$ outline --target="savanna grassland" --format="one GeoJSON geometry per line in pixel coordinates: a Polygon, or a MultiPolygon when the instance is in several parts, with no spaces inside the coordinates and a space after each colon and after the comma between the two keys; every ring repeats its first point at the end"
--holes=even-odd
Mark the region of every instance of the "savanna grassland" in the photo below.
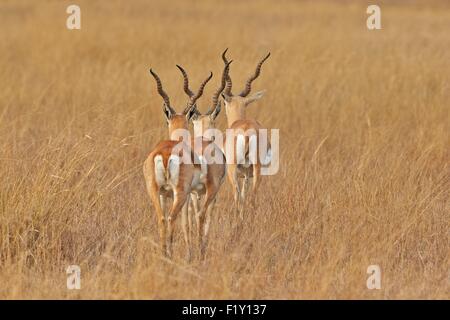
{"type": "MultiPolygon", "coordinates": [[[[366,1],[76,1],[81,8],[81,30],[66,29],[68,1],[0,1],[0,9],[0,299],[24,298],[147,299],[171,298],[302,299],[348,299],[449,298],[450,74],[450,5],[445,1],[381,1],[382,30],[369,31],[366,27],[366,1]],[[233,220],[232,191],[227,181],[222,188],[214,215],[206,261],[187,263],[184,259],[184,244],[180,228],[176,230],[174,259],[168,260],[159,254],[156,216],[146,191],[141,165],[157,142],[168,137],[160,99],[148,70],[151,66],[158,72],[175,108],[181,110],[187,102],[175,64],[182,64],[189,73],[195,88],[211,69],[215,75],[198,104],[204,110],[218,84],[223,65],[219,55],[227,46],[233,62],[230,72],[236,92],[240,90],[258,60],[269,50],[272,54],[252,88],[266,91],[264,98],[248,107],[247,116],[256,118],[268,128],[280,128],[280,169],[277,175],[264,178],[255,205],[247,208],[240,229],[233,220]],[[66,290],[66,267],[73,264],[81,266],[81,290],[66,290]],[[373,263],[382,267],[382,289],[367,290],[367,267],[373,263]]],[[[225,114],[220,114],[218,125],[225,130],[225,114]]]]}

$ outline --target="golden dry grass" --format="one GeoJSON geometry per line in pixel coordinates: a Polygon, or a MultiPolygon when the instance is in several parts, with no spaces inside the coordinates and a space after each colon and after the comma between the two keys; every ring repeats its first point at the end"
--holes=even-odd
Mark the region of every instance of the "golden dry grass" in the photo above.
{"type": "MultiPolygon", "coordinates": [[[[383,31],[369,31],[365,28],[367,2],[233,1],[77,1],[82,10],[82,31],[69,31],[65,27],[67,1],[0,1],[0,298],[309,298],[449,298],[448,273],[449,192],[450,6],[444,1],[381,2],[383,31]],[[281,166],[278,175],[263,180],[257,205],[247,211],[240,233],[230,225],[232,193],[227,182],[220,193],[206,262],[188,264],[183,260],[184,244],[178,228],[173,261],[163,259],[158,252],[156,219],[144,185],[141,165],[153,146],[167,135],[159,98],[147,68],[157,70],[178,109],[186,104],[176,63],[186,66],[196,86],[210,69],[217,75],[200,103],[204,109],[217,84],[222,65],[219,54],[229,46],[235,89],[241,86],[259,57],[269,50],[273,53],[254,86],[255,90],[268,89],[264,98],[249,108],[248,113],[270,128],[280,128],[281,166]],[[70,263],[82,266],[82,290],[67,291],[65,270],[70,263]],[[369,264],[379,264],[382,271],[382,290],[366,289],[366,270],[369,264]]],[[[225,128],[224,113],[219,126],[225,128]]]]}

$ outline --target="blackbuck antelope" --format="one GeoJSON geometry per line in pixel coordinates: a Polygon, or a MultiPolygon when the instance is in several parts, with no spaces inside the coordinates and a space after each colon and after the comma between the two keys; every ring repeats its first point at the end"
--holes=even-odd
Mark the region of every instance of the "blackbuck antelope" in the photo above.
{"type": "MultiPolygon", "coordinates": [[[[194,115],[194,104],[203,93],[203,89],[212,76],[212,72],[201,85],[197,93],[191,96],[187,105],[182,113],[177,113],[171,106],[169,98],[162,86],[160,79],[156,73],[151,70],[149,71],[155,79],[158,92],[164,100],[163,109],[168,125],[170,140],[165,140],[158,143],[146,160],[143,168],[147,189],[156,211],[158,223],[162,253],[171,257],[175,222],[182,209],[182,226],[187,248],[187,259],[191,258],[191,242],[188,221],[188,208],[190,191],[196,190],[209,189],[209,184],[205,183],[199,159],[189,144],[175,137],[179,129],[187,131],[190,118],[194,115]],[[173,199],[172,205],[167,215],[167,226],[166,222],[166,203],[169,198],[173,199]],[[166,237],[168,233],[168,242],[166,237]]],[[[202,234],[199,232],[199,245],[202,245],[202,234]]]]}
{"type": "MultiPolygon", "coordinates": [[[[217,194],[224,180],[226,173],[226,163],[225,156],[220,147],[216,145],[208,134],[208,130],[215,129],[215,120],[221,110],[219,97],[225,87],[230,62],[225,65],[222,76],[221,84],[212,97],[212,104],[208,111],[203,115],[199,110],[195,104],[192,111],[194,115],[191,117],[194,127],[194,135],[191,141],[191,146],[196,154],[202,162],[205,169],[206,173],[202,182],[207,187],[199,190],[194,190],[192,197],[192,202],[196,216],[198,232],[204,232],[204,241],[203,249],[207,244],[211,215],[215,205],[217,194]]],[[[183,77],[184,90],[188,97],[191,98],[195,95],[189,87],[189,79],[187,73],[181,66],[177,65],[183,77]]]]}
{"type": "MultiPolygon", "coordinates": [[[[269,140],[265,138],[266,148],[266,153],[263,163],[257,155],[261,155],[258,151],[261,137],[260,132],[263,128],[261,124],[257,121],[246,117],[246,107],[251,103],[260,99],[263,95],[265,91],[261,91],[251,94],[251,86],[253,81],[259,76],[262,64],[269,58],[270,54],[269,52],[257,65],[256,69],[253,75],[249,77],[244,88],[239,94],[235,95],[232,92],[232,80],[228,74],[226,81],[226,86],[222,96],[225,102],[225,108],[229,132],[232,132],[231,136],[227,135],[227,140],[233,140],[226,143],[227,171],[229,180],[233,186],[235,206],[241,218],[243,218],[243,214],[246,196],[249,186],[249,180],[252,179],[252,187],[253,201],[255,198],[257,189],[260,181],[261,167],[270,160],[271,151],[270,147],[269,140]],[[243,180],[241,185],[239,180],[243,180]]],[[[226,66],[228,62],[226,56],[227,48],[221,56],[226,66]]]]}

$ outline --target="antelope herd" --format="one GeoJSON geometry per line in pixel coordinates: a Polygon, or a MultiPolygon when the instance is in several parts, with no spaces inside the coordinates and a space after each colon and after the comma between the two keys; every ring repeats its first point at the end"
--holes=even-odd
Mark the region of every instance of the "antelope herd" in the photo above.
{"type": "MultiPolygon", "coordinates": [[[[253,75],[247,80],[244,90],[235,96],[232,92],[232,81],[229,73],[231,62],[226,58],[227,48],[222,55],[224,66],[220,85],[213,95],[208,111],[202,115],[197,106],[197,101],[202,96],[205,86],[213,77],[212,71],[195,92],[190,89],[188,73],[180,66],[176,65],[183,77],[183,89],[189,99],[187,105],[181,113],[176,112],[172,106],[168,95],[164,90],[159,76],[150,68],[150,72],[156,82],[157,90],[163,101],[163,110],[168,126],[169,138],[158,143],[145,161],[143,169],[147,189],[156,212],[162,253],[171,258],[175,223],[181,211],[181,223],[186,244],[186,257],[188,261],[192,258],[193,215],[195,216],[197,245],[202,258],[204,257],[208,239],[208,233],[217,195],[227,175],[233,189],[235,212],[243,220],[246,198],[251,180],[254,201],[261,174],[261,166],[265,164],[250,149],[256,149],[259,131],[264,127],[257,121],[246,117],[246,106],[262,97],[263,91],[250,94],[252,82],[259,76],[262,64],[270,57],[270,52],[259,62],[253,75]],[[226,139],[217,139],[213,132],[219,131],[215,127],[215,121],[221,110],[220,96],[224,101],[228,126],[226,139]],[[193,127],[193,136],[190,135],[189,125],[192,121],[193,127]]],[[[265,161],[271,157],[270,145],[268,145],[265,161]]]]}

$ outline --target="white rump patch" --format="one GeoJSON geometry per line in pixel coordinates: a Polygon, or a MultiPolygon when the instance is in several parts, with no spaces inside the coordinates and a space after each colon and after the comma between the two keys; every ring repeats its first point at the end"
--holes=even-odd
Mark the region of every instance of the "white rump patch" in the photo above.
{"type": "Polygon", "coordinates": [[[236,138],[236,164],[244,164],[245,162],[245,136],[241,134],[238,134],[236,138]]]}
{"type": "Polygon", "coordinates": [[[176,155],[172,155],[169,157],[168,164],[169,178],[171,182],[173,185],[177,185],[178,183],[179,176],[180,170],[180,157],[176,155]]]}
{"type": "Polygon", "coordinates": [[[157,155],[154,157],[155,173],[155,179],[158,185],[159,186],[163,186],[165,183],[165,169],[164,167],[162,155],[157,155]]]}
{"type": "Polygon", "coordinates": [[[256,164],[257,162],[257,143],[258,143],[256,135],[251,135],[249,138],[249,153],[248,157],[249,165],[252,164],[256,164]]]}
{"type": "Polygon", "coordinates": [[[239,133],[236,137],[236,164],[240,164],[247,168],[251,165],[257,163],[257,136],[253,134],[249,136],[248,156],[246,153],[245,136],[239,133]]]}
{"type": "Polygon", "coordinates": [[[272,159],[272,152],[270,148],[269,148],[264,158],[261,162],[262,165],[269,165],[271,163],[272,159]]]}

